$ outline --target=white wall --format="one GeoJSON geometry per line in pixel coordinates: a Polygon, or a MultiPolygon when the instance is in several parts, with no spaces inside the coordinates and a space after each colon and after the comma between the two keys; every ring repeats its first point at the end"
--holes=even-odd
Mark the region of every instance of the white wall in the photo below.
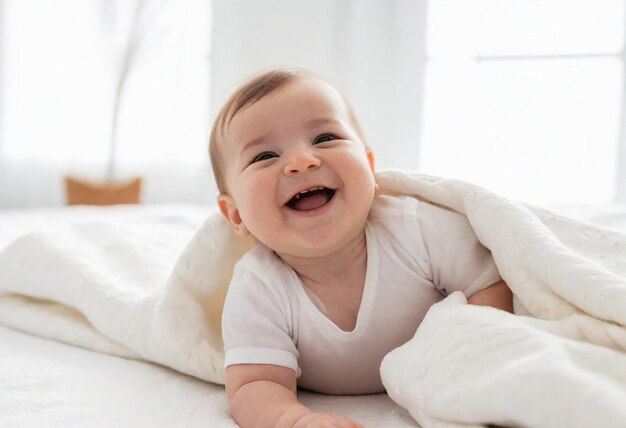
{"type": "Polygon", "coordinates": [[[425,1],[399,0],[388,1],[330,0],[285,1],[279,0],[249,1],[243,0],[213,0],[214,16],[211,61],[212,118],[234,88],[250,75],[271,67],[286,66],[307,68],[317,73],[337,86],[352,103],[371,145],[376,153],[378,166],[415,169],[418,164],[421,107],[423,91],[425,48],[425,1]]]}

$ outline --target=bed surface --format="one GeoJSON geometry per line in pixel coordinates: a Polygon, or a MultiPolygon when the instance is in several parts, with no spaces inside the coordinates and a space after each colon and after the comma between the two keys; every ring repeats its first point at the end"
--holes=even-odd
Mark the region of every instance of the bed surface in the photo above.
{"type": "MultiPolygon", "coordinates": [[[[0,426],[5,427],[99,427],[125,426],[140,427],[237,427],[230,417],[223,387],[205,382],[156,364],[125,359],[107,355],[22,333],[0,325],[0,426]]],[[[106,220],[112,216],[154,221],[176,222],[189,232],[180,239],[180,251],[211,210],[205,206],[164,206],[75,207],[6,211],[0,211],[0,250],[18,236],[38,228],[54,228],[69,221],[74,222],[106,220]]],[[[417,425],[407,412],[396,404],[385,394],[351,397],[333,397],[304,392],[299,392],[300,399],[313,409],[339,413],[363,422],[367,426],[409,427],[417,425]]]]}
{"type": "MultiPolygon", "coordinates": [[[[155,364],[125,359],[98,353],[18,332],[0,325],[0,427],[15,427],[45,426],[49,427],[98,426],[168,427],[172,426],[207,427],[236,427],[235,423],[230,419],[223,387],[207,383],[155,364]]],[[[87,207],[7,211],[0,211],[0,250],[16,237],[35,228],[52,228],[68,221],[89,221],[121,216],[157,221],[176,222],[188,231],[188,236],[181,236],[181,249],[210,211],[204,206],[120,206],[103,208],[87,207]]],[[[347,416],[368,426],[403,427],[417,426],[409,414],[393,402],[386,394],[350,397],[336,397],[300,392],[300,399],[314,410],[334,412],[347,416]]],[[[611,205],[607,206],[555,206],[549,207],[557,212],[626,232],[626,206],[611,205]]]]}
{"type": "MultiPolygon", "coordinates": [[[[229,415],[223,387],[207,383],[155,364],[118,358],[31,336],[0,326],[0,427],[33,427],[37,426],[56,427],[112,427],[116,426],[141,427],[237,427],[229,415]]],[[[304,403],[315,409],[340,413],[364,422],[369,426],[392,426],[403,427],[416,426],[408,414],[384,394],[356,397],[331,397],[302,392],[300,396],[304,403]]]]}

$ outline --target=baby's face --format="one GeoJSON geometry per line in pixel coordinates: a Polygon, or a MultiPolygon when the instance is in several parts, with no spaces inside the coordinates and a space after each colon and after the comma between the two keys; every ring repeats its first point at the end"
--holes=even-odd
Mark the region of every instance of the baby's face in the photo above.
{"type": "Polygon", "coordinates": [[[221,148],[225,180],[229,194],[217,198],[220,208],[236,232],[243,236],[250,234],[282,256],[303,257],[316,257],[331,254],[362,234],[375,193],[373,153],[367,151],[351,121],[349,112],[341,96],[329,84],[311,77],[298,77],[237,113],[224,133],[221,148]]]}

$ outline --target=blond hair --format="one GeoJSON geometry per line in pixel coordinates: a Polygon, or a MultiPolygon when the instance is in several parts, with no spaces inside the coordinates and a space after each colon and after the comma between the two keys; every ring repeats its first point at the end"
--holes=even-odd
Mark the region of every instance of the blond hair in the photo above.
{"type": "MultiPolygon", "coordinates": [[[[238,112],[260,100],[267,95],[284,86],[298,77],[307,76],[322,80],[312,72],[306,70],[291,68],[276,68],[254,76],[237,88],[224,105],[215,119],[210,136],[209,151],[214,177],[220,194],[225,194],[226,190],[220,145],[223,139],[226,128],[238,112]]],[[[346,98],[340,93],[348,110],[350,119],[357,133],[365,144],[365,139],[361,128],[350,104],[346,98]]]]}

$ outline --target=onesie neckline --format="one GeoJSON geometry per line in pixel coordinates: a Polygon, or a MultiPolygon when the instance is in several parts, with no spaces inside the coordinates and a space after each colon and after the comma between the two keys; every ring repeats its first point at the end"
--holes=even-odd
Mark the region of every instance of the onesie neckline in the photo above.
{"type": "Polygon", "coordinates": [[[343,330],[332,321],[312,300],[305,288],[306,286],[293,270],[291,271],[298,284],[297,291],[305,309],[314,316],[320,319],[320,324],[331,334],[339,340],[345,341],[356,340],[366,331],[366,325],[370,317],[373,297],[377,282],[378,264],[379,260],[378,253],[378,248],[375,231],[369,222],[367,222],[365,228],[366,249],[367,253],[366,270],[366,275],[355,327],[350,331],[343,330]]]}

